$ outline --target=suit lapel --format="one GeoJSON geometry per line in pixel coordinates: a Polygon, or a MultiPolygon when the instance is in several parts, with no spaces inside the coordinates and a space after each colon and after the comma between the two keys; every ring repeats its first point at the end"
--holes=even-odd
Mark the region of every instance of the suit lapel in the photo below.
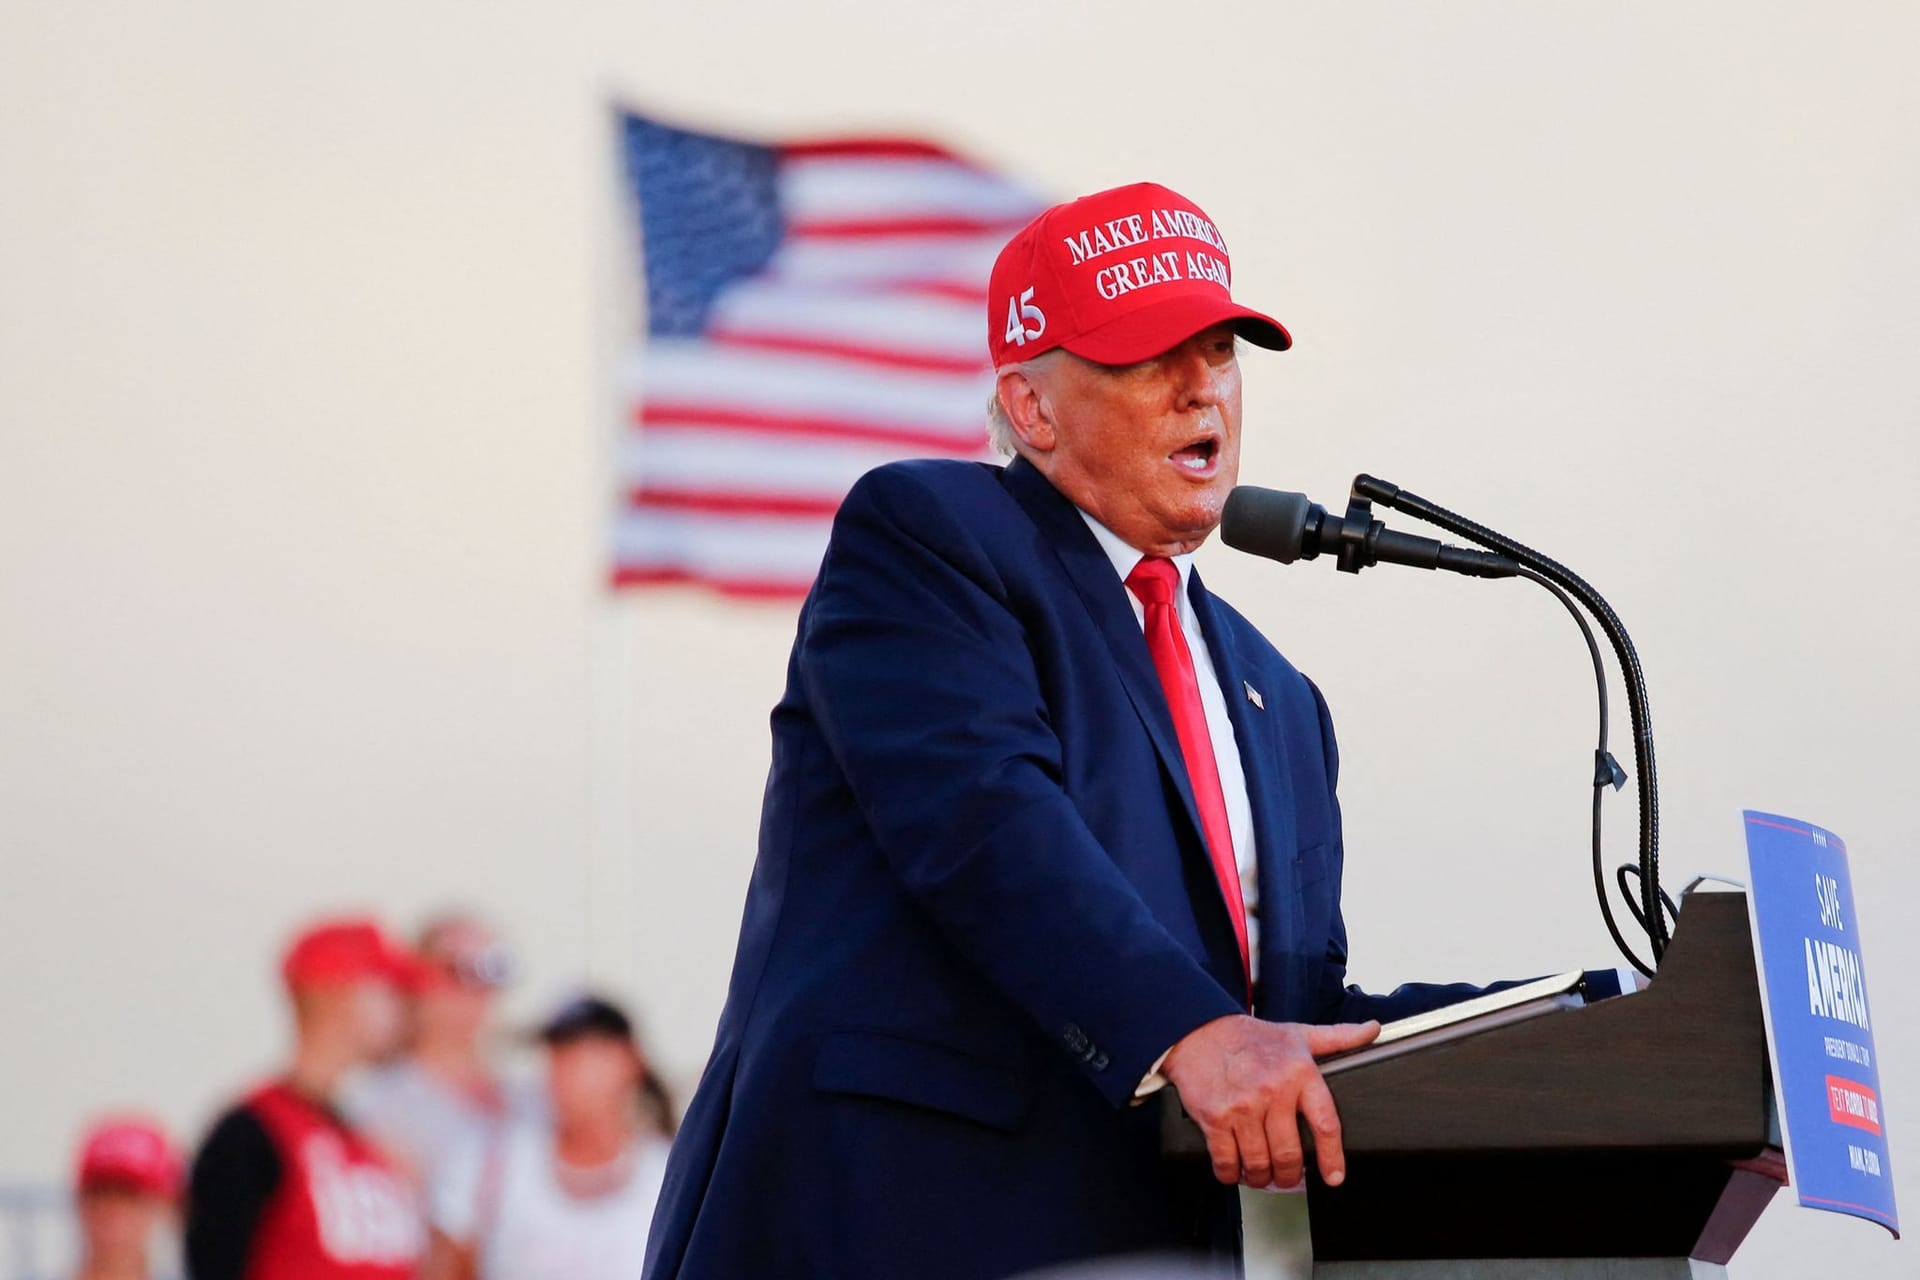
{"type": "Polygon", "coordinates": [[[1194,570],[1188,591],[1224,694],[1243,767],[1252,816],[1258,867],[1262,1005],[1271,1005],[1281,994],[1269,985],[1284,978],[1285,942],[1300,929],[1292,914],[1297,910],[1292,867],[1297,841],[1293,809],[1281,799],[1288,793],[1289,765],[1284,739],[1272,717],[1278,714],[1278,702],[1272,711],[1256,705],[1247,692],[1250,688],[1264,700],[1279,695],[1279,689],[1260,689],[1261,674],[1243,658],[1233,630],[1194,570]]]}
{"type": "Polygon", "coordinates": [[[1167,773],[1173,780],[1189,824],[1198,836],[1203,830],[1168,706],[1139,624],[1112,565],[1077,510],[1029,462],[1017,458],[1004,469],[1004,484],[1042,531],[1109,649],[1122,683],[1167,773]]]}

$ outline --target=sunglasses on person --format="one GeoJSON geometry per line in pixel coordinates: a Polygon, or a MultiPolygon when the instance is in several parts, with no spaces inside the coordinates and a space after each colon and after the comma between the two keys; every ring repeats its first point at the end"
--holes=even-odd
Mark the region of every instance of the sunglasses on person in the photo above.
{"type": "Polygon", "coordinates": [[[512,954],[503,947],[490,946],[455,955],[433,957],[428,962],[436,975],[456,985],[480,989],[497,989],[503,987],[511,980],[514,970],[512,954]]]}

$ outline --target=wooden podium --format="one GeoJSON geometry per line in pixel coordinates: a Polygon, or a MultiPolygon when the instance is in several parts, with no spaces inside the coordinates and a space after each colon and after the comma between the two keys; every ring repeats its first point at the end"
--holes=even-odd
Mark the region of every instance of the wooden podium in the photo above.
{"type": "Polygon", "coordinates": [[[1718,1275],[1786,1177],[1770,1110],[1771,1077],[1745,894],[1704,891],[1687,896],[1659,974],[1641,994],[1553,1012],[1423,1048],[1328,1074],[1342,1122],[1348,1180],[1336,1189],[1320,1183],[1308,1159],[1310,1217],[1316,1277],[1325,1280],[1430,1277],[1587,1277],[1610,1280],[1718,1275]]]}

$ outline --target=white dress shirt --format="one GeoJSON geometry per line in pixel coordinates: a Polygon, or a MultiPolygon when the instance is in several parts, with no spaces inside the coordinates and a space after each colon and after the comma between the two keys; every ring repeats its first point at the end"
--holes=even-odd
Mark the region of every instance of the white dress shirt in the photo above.
{"type": "MultiPolygon", "coordinates": [[[[1258,868],[1249,794],[1244,769],[1223,689],[1189,594],[1192,554],[1170,557],[1179,572],[1181,588],[1176,597],[1179,621],[1195,666],[1195,673],[1224,798],[1247,919],[1250,958],[1258,969],[1258,868]]],[[[1123,583],[1146,554],[1129,545],[1085,511],[1079,512],[1123,583]]],[[[1144,632],[1144,606],[1129,588],[1124,592],[1144,632]]]]}

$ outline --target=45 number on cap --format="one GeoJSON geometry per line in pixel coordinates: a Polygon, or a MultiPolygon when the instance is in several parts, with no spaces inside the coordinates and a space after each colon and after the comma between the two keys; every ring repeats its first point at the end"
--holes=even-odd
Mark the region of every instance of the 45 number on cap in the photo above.
{"type": "Polygon", "coordinates": [[[1043,312],[1031,302],[1035,289],[1029,285],[1017,298],[1009,297],[1007,325],[1004,341],[1011,344],[1024,346],[1027,341],[1039,338],[1045,332],[1046,318],[1043,312]]]}

